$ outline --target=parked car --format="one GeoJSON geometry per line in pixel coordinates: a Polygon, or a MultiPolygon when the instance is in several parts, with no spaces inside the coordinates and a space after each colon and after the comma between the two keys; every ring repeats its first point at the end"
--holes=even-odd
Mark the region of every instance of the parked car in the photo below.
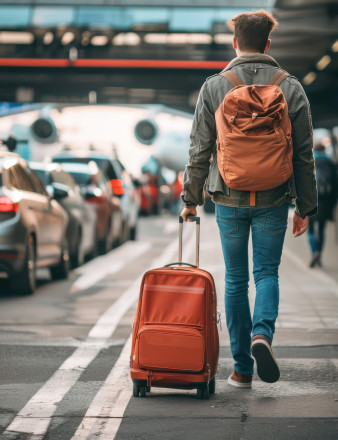
{"type": "Polygon", "coordinates": [[[60,279],[68,277],[69,267],[69,251],[67,237],[68,216],[66,212],[57,201],[59,194],[55,193],[54,198],[50,197],[45,190],[43,184],[34,171],[30,169],[27,163],[16,154],[0,151],[0,272],[9,279],[11,290],[24,294],[29,294],[34,291],[36,284],[36,267],[50,267],[52,279],[60,279]]]}
{"type": "Polygon", "coordinates": [[[91,204],[85,202],[79,187],[75,182],[72,176],[61,168],[60,164],[31,162],[30,167],[38,174],[42,181],[47,192],[55,196],[56,192],[65,197],[59,197],[59,202],[69,215],[69,221],[67,231],[70,259],[72,267],[76,267],[84,262],[85,256],[95,256],[97,248],[96,228],[97,216],[95,209],[91,204]]]}
{"type": "Polygon", "coordinates": [[[158,214],[159,210],[159,194],[158,187],[156,183],[156,177],[148,173],[143,173],[139,179],[134,179],[134,185],[138,194],[140,198],[140,214],[144,216],[153,215],[158,214]]]}
{"type": "Polygon", "coordinates": [[[102,254],[111,250],[114,245],[118,244],[123,230],[122,211],[120,199],[116,196],[112,195],[112,190],[110,182],[106,178],[94,161],[87,164],[79,163],[61,163],[62,169],[71,175],[76,183],[80,188],[81,192],[87,203],[94,207],[97,215],[97,236],[99,252],[102,254]]]}
{"type": "Polygon", "coordinates": [[[140,198],[127,171],[118,158],[109,155],[105,153],[93,150],[67,150],[52,158],[52,162],[66,162],[87,163],[94,161],[104,174],[111,184],[113,195],[120,198],[123,217],[123,225],[121,238],[121,242],[129,239],[136,240],[137,230],[137,223],[140,206],[140,198]]]}
{"type": "Polygon", "coordinates": [[[125,239],[136,240],[137,236],[137,225],[138,219],[140,212],[141,198],[134,184],[132,177],[126,169],[119,159],[115,159],[120,166],[121,170],[121,177],[125,191],[121,198],[122,203],[127,217],[126,223],[127,225],[125,231],[125,239]]]}

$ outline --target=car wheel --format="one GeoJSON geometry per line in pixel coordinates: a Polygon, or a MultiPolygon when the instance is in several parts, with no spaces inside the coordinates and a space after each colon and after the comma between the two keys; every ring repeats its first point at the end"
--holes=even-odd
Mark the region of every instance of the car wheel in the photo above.
{"type": "Polygon", "coordinates": [[[13,292],[25,295],[28,295],[33,293],[36,287],[36,260],[35,243],[34,239],[31,234],[28,238],[26,246],[25,255],[24,265],[23,269],[10,280],[10,288],[13,292]]]}
{"type": "Polygon", "coordinates": [[[155,204],[153,204],[150,214],[153,215],[159,215],[160,213],[160,209],[159,205],[155,204]]]}
{"type": "Polygon", "coordinates": [[[130,232],[129,236],[130,240],[131,240],[135,241],[137,238],[137,224],[136,222],[134,226],[130,228],[130,232]]]}
{"type": "Polygon", "coordinates": [[[98,248],[100,256],[101,255],[105,254],[111,250],[113,245],[111,235],[111,226],[110,224],[107,228],[106,234],[104,238],[100,240],[99,241],[98,248]]]}
{"type": "Polygon", "coordinates": [[[197,390],[197,397],[198,399],[202,399],[206,400],[209,399],[209,389],[208,384],[201,384],[197,390]]]}
{"type": "Polygon", "coordinates": [[[142,385],[140,387],[140,397],[144,397],[142,398],[146,397],[146,386],[142,385]]]}
{"type": "Polygon", "coordinates": [[[93,247],[89,253],[86,256],[85,260],[88,261],[95,258],[99,255],[99,240],[97,234],[97,232],[95,235],[93,247]]]}
{"type": "Polygon", "coordinates": [[[135,383],[133,385],[133,395],[134,397],[138,397],[140,392],[140,386],[135,383]]]}
{"type": "Polygon", "coordinates": [[[70,256],[71,266],[73,268],[75,268],[83,264],[84,262],[84,257],[83,253],[81,249],[81,230],[78,230],[77,235],[76,246],[76,250],[74,254],[70,256]]]}
{"type": "Polygon", "coordinates": [[[129,232],[128,223],[127,219],[122,223],[121,227],[121,231],[119,235],[118,244],[118,245],[122,245],[124,243],[129,240],[129,232]]]}
{"type": "Polygon", "coordinates": [[[209,383],[209,394],[214,394],[215,392],[215,377],[211,379],[209,383]]]}
{"type": "Polygon", "coordinates": [[[62,248],[61,257],[59,262],[56,266],[52,266],[50,269],[52,278],[53,280],[62,279],[66,279],[68,276],[70,268],[70,263],[68,247],[68,243],[69,242],[65,241],[62,248]]]}
{"type": "Polygon", "coordinates": [[[123,237],[123,241],[126,242],[129,240],[130,230],[128,223],[128,221],[127,219],[124,226],[123,237]]]}

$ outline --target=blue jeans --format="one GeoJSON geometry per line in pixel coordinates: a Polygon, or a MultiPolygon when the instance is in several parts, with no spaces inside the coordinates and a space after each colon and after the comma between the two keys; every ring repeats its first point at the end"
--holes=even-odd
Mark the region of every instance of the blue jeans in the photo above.
{"type": "Polygon", "coordinates": [[[240,374],[252,375],[254,362],[250,352],[252,336],[263,335],[272,343],[275,326],[275,322],[278,316],[279,294],[278,274],[288,217],[288,203],[279,207],[267,208],[234,208],[216,204],[216,218],[219,228],[226,269],[225,282],[225,306],[227,326],[229,332],[231,349],[234,360],[234,367],[240,374]],[[253,272],[256,289],[256,294],[253,318],[251,318],[248,296],[249,273],[248,256],[248,245],[250,230],[252,234],[253,260],[253,272]]]}
{"type": "Polygon", "coordinates": [[[316,251],[317,252],[321,253],[323,248],[324,242],[324,237],[325,225],[326,221],[323,219],[318,220],[318,219],[311,217],[309,219],[308,238],[312,253],[313,255],[316,251]]]}

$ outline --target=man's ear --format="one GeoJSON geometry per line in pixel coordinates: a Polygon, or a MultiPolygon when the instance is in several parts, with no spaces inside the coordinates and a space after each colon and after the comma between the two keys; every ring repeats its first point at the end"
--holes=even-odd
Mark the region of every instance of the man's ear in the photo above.
{"type": "Polygon", "coordinates": [[[271,43],[271,39],[268,39],[266,46],[264,50],[264,52],[268,50],[269,50],[271,43]]]}
{"type": "Polygon", "coordinates": [[[235,50],[238,49],[237,41],[236,37],[233,37],[233,47],[235,50]]]}

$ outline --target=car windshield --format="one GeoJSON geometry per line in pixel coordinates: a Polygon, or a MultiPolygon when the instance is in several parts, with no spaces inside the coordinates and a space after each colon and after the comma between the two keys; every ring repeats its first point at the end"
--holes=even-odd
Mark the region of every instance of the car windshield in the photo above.
{"type": "Polygon", "coordinates": [[[90,174],[73,171],[67,170],[68,173],[72,176],[76,183],[77,184],[81,186],[88,185],[92,184],[92,177],[90,174]]]}
{"type": "Polygon", "coordinates": [[[50,182],[47,174],[44,170],[32,168],[38,175],[42,181],[45,186],[49,184],[50,182]]]}
{"type": "Polygon", "coordinates": [[[55,157],[57,158],[53,158],[53,162],[62,163],[81,163],[88,164],[93,159],[82,157],[55,157]]]}
{"type": "Polygon", "coordinates": [[[102,158],[80,157],[56,157],[58,158],[53,158],[53,162],[64,163],[83,163],[87,164],[90,162],[95,162],[97,165],[103,172],[109,180],[116,179],[118,178],[110,161],[110,160],[102,158]]]}

